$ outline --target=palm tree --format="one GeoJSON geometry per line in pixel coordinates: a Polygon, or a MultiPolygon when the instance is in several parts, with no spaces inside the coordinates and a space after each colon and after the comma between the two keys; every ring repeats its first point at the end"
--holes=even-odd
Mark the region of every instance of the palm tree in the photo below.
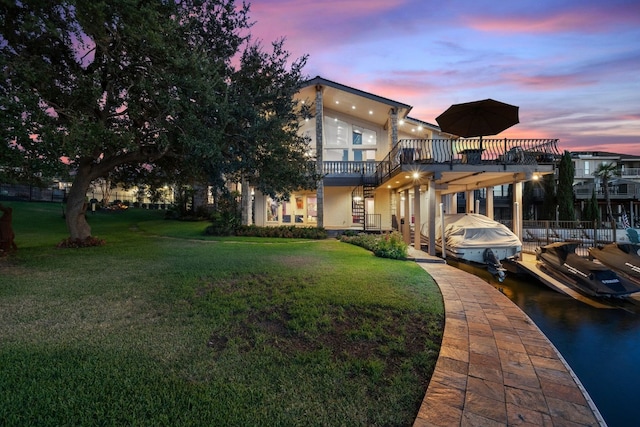
{"type": "Polygon", "coordinates": [[[606,215],[608,219],[611,223],[613,228],[614,221],[611,204],[608,185],[610,180],[615,176],[619,176],[620,174],[616,164],[612,162],[613,163],[603,163],[599,165],[596,169],[593,174],[596,177],[602,179],[602,185],[606,203],[606,215]]]}

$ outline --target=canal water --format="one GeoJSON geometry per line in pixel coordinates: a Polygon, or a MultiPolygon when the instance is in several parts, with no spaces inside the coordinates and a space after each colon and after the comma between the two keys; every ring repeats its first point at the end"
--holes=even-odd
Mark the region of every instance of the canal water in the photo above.
{"type": "Polygon", "coordinates": [[[622,304],[615,303],[609,308],[596,308],[550,289],[533,277],[511,275],[501,284],[484,270],[463,264],[450,263],[455,266],[483,278],[505,294],[529,316],[557,348],[579,378],[598,408],[609,427],[623,427],[640,425],[640,297],[629,298],[622,304]]]}

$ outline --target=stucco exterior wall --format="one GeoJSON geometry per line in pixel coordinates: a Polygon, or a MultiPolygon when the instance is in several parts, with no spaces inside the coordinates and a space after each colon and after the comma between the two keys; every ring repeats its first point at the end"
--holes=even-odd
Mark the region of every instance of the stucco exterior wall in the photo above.
{"type": "Polygon", "coordinates": [[[324,226],[327,229],[348,229],[352,227],[352,206],[351,197],[352,187],[325,187],[324,226]]]}

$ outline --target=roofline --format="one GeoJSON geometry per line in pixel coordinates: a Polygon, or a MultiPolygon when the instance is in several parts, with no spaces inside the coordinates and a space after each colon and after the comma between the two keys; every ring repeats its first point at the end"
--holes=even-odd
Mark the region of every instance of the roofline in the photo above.
{"type": "Polygon", "coordinates": [[[372,100],[398,108],[406,109],[408,113],[413,107],[410,105],[379,96],[354,88],[317,76],[316,77],[306,81],[300,87],[305,87],[313,85],[324,85],[372,100]]]}
{"type": "Polygon", "coordinates": [[[626,154],[609,152],[603,151],[596,151],[582,150],[580,151],[569,151],[573,155],[588,155],[602,157],[617,157],[621,159],[630,160],[636,160],[640,159],[640,156],[626,154]]]}
{"type": "Polygon", "coordinates": [[[413,117],[408,116],[404,118],[407,120],[410,120],[418,123],[422,125],[443,133],[448,133],[443,131],[442,130],[438,125],[436,125],[413,117]]]}

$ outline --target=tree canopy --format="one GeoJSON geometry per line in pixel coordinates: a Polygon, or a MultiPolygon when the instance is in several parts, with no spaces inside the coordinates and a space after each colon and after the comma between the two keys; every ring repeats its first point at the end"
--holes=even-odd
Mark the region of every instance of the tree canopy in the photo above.
{"type": "Polygon", "coordinates": [[[605,198],[606,206],[606,215],[607,219],[612,225],[612,227],[615,227],[615,221],[612,210],[609,188],[609,183],[615,176],[619,176],[620,173],[616,164],[612,162],[610,163],[601,163],[596,169],[593,174],[597,178],[601,179],[601,184],[605,198]]]}
{"type": "Polygon", "coordinates": [[[249,6],[229,0],[191,0],[171,1],[119,0],[69,1],[23,0],[0,3],[0,66],[5,78],[0,83],[2,173],[27,176],[69,173],[74,178],[67,202],[67,224],[72,239],[85,239],[92,233],[84,215],[85,194],[92,181],[107,176],[172,180],[192,178],[222,186],[225,179],[244,177],[266,193],[286,193],[312,181],[306,141],[297,135],[302,113],[292,99],[304,78],[301,72],[307,57],[291,61],[282,40],[272,43],[272,52],[268,53],[250,37],[249,6]]]}
{"type": "Polygon", "coordinates": [[[573,185],[575,174],[575,167],[569,151],[565,151],[558,166],[558,183],[557,190],[558,212],[559,221],[575,221],[574,194],[573,189],[573,185]]]}

